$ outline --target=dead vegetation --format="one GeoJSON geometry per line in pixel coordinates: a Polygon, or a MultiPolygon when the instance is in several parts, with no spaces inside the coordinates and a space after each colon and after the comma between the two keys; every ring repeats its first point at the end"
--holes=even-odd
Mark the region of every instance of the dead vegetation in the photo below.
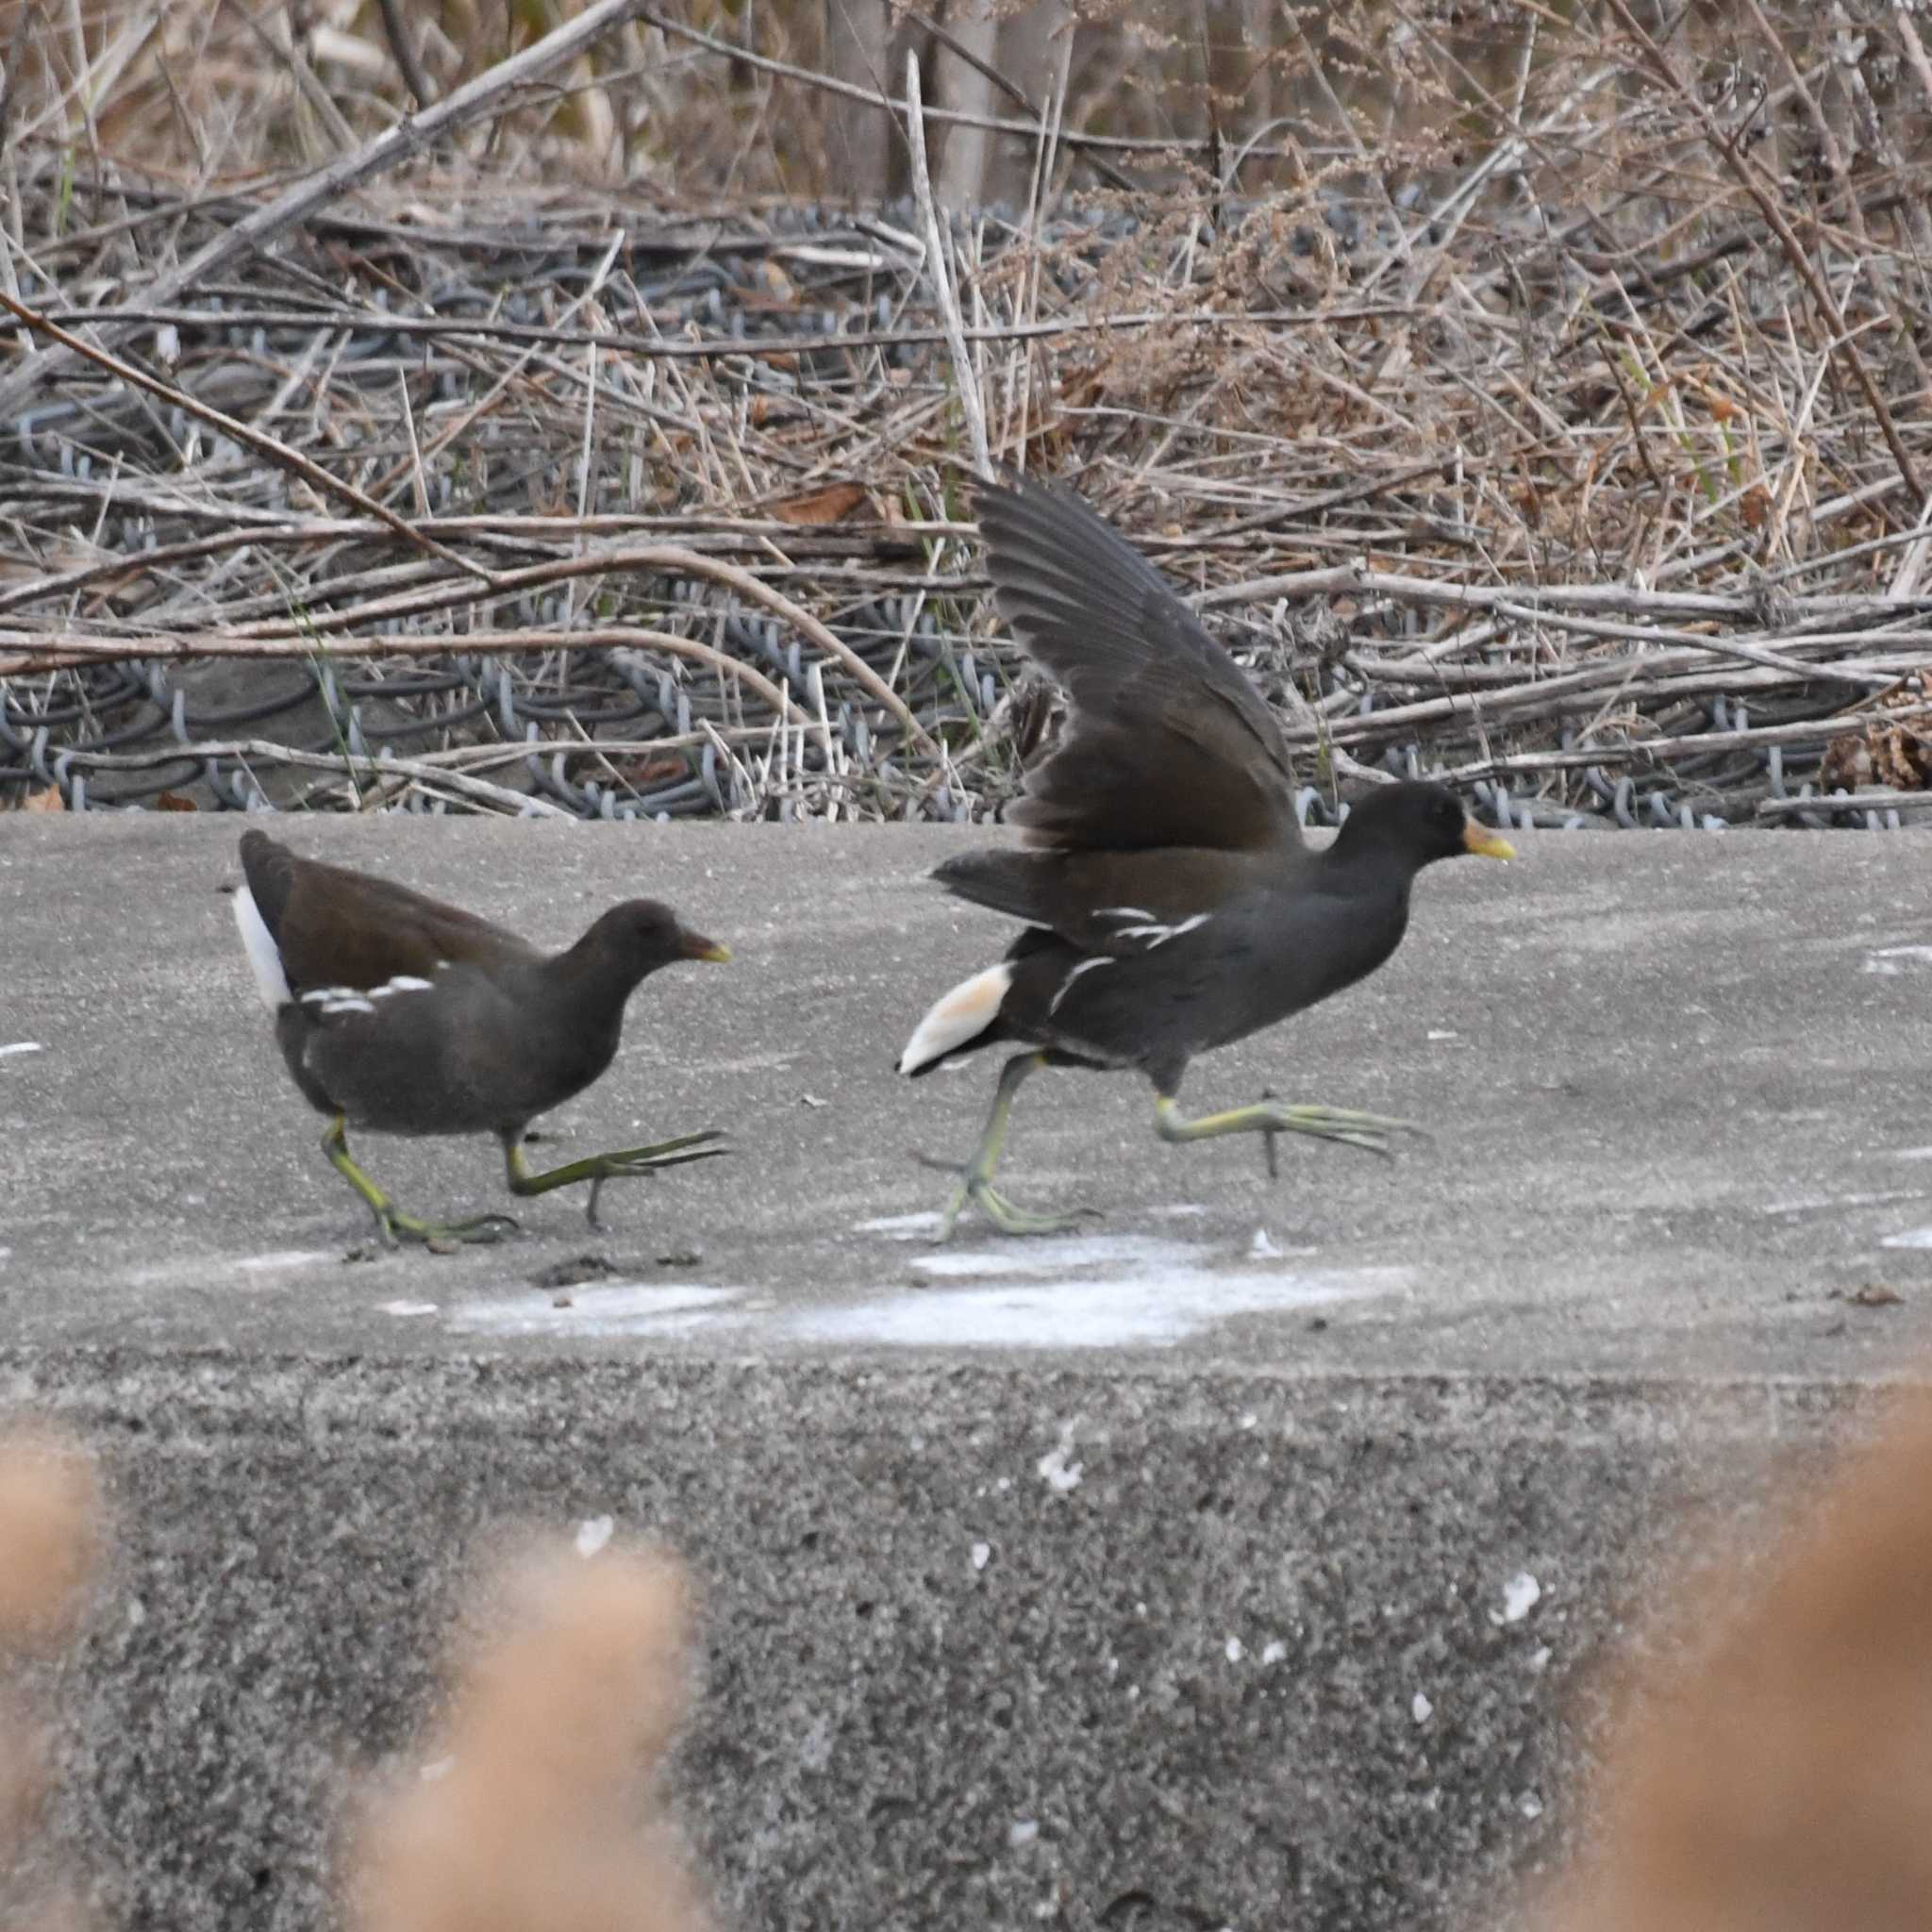
{"type": "Polygon", "coordinates": [[[1769,1552],[1733,1549],[1694,1586],[1664,1595],[1672,1612],[1657,1619],[1676,1651],[1671,1660],[1624,1672],[1623,1719],[1595,1790],[1591,1851],[1538,1907],[1535,1923],[1559,1932],[1744,1932],[1774,1924],[1790,1932],[1902,1932],[1924,1926],[1932,1888],[1932,1410],[1922,1394],[1908,1398],[1878,1442],[1851,1457],[1826,1483],[1800,1491],[1783,1540],[1769,1552]]]}
{"type": "Polygon", "coordinates": [[[76,1889],[48,1837],[49,1742],[42,1724],[16,1680],[21,1665],[58,1650],[69,1640],[85,1607],[86,1592],[98,1563],[104,1528],[102,1497],[92,1462],[77,1443],[51,1429],[16,1422],[0,1428],[0,1921],[24,1932],[82,1932],[88,1922],[76,1889]]]}
{"type": "MultiPolygon", "coordinates": [[[[704,1932],[710,1919],[661,1807],[660,1767],[685,1709],[689,1591],[678,1565],[650,1549],[609,1546],[589,1557],[530,1538],[478,1573],[452,1643],[445,1711],[404,1773],[367,1784],[357,1803],[344,1886],[355,1932],[704,1932]]],[[[0,1668],[51,1656],[71,1640],[85,1611],[107,1536],[99,1477],[90,1455],[67,1435],[19,1423],[0,1433],[0,1668]]],[[[19,1932],[83,1932],[100,1923],[49,1833],[50,1749],[45,1730],[14,1683],[0,1697],[0,1922],[19,1932]]]]}
{"type": "Polygon", "coordinates": [[[484,1595],[494,1603],[488,1631],[455,1644],[449,1718],[425,1752],[426,1768],[398,1787],[372,1792],[353,1889],[356,1932],[703,1932],[708,1922],[671,1831],[640,1802],[640,1779],[656,1777],[682,1713],[687,1635],[684,1580],[674,1565],[649,1554],[609,1549],[588,1560],[570,1551],[532,1547],[504,1562],[484,1595]]]}
{"type": "MultiPolygon", "coordinates": [[[[1322,801],[1359,768],[1440,771],[1519,823],[1881,823],[1925,800],[1932,410],[1926,409],[1927,135],[1932,63],[1907,9],[1736,7],[1662,15],[1603,0],[1565,22],[1534,8],[1388,5],[1313,15],[1256,44],[1245,89],[1187,92],[1213,138],[1149,151],[1106,130],[1143,124],[1093,84],[1095,42],[1042,93],[1024,202],[942,224],[966,354],[947,353],[921,210],[719,201],[692,147],[603,189],[561,103],[655,126],[784,51],[719,52],[700,18],[653,13],[539,76],[494,93],[480,41],[418,23],[439,112],[475,87],[475,115],[413,159],[373,150],[402,94],[372,8],[328,9],[273,74],[282,106],[181,96],[179,65],[103,28],[12,115],[4,282],[15,354],[0,367],[0,795],[158,802],[886,818],[979,815],[1011,792],[1029,692],[993,622],[971,534],[968,421],[977,408],[995,458],[1074,478],[1193,592],[1272,694],[1322,801]],[[258,172],[330,158],[340,192],[258,172]],[[205,137],[192,162],[163,138],[170,116],[205,137]],[[1815,794],[1822,775],[1856,793],[1827,814],[1815,794]]],[[[804,155],[823,101],[791,74],[760,92],[742,142],[804,155]]]]}

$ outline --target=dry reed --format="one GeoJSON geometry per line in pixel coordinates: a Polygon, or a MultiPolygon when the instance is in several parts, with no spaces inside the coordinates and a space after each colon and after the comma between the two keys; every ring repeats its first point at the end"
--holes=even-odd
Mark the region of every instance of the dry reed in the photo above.
{"type": "Polygon", "coordinates": [[[1323,791],[1362,769],[1430,767],[1519,818],[1789,823],[1807,782],[1893,807],[1928,771],[1932,438],[1924,341],[1932,304],[1932,63],[1908,9],[1850,0],[1838,31],[1793,0],[1738,0],[1657,20],[1613,0],[1574,10],[1497,4],[1477,22],[1387,0],[1254,39],[1243,84],[1200,93],[1183,36],[1095,80],[1145,20],[1084,28],[1064,96],[1030,86],[1038,140],[1000,139],[1040,174],[1024,206],[941,224],[963,329],[949,355],[912,208],[804,208],[748,198],[715,150],[805,156],[824,107],[804,13],[766,12],[742,45],[655,9],[539,85],[489,95],[495,28],[411,15],[431,93],[482,87],[473,124],[258,238],[263,246],[182,286],[182,265],[296,193],[267,164],[356,168],[407,93],[374,5],[321,10],[313,35],[229,86],[182,51],[252,27],[238,9],[160,8],[138,47],[104,15],[17,97],[3,289],[27,316],[0,383],[17,429],[0,477],[0,793],[242,802],[511,808],[533,792],[569,810],[958,818],[994,808],[1017,782],[1024,679],[994,626],[969,526],[967,396],[997,458],[1075,477],[1229,627],[1323,791]],[[722,587],[622,560],[659,543],[729,561],[830,625],[846,657],[722,587]],[[275,673],[184,675],[214,656],[290,659],[309,708],[255,732],[275,673]],[[1141,114],[1162,60],[1181,92],[1158,151],[1090,144],[1141,114]],[[335,760],[325,779],[197,749],[242,739],[335,760]],[[624,126],[667,139],[616,187],[592,185],[624,126]],[[666,132],[704,107],[713,133],[683,147],[666,132]],[[173,122],[197,136],[163,166],[173,122]],[[380,769],[380,735],[411,769],[380,769]]]}
{"type": "Polygon", "coordinates": [[[1794,1508],[1788,1539],[1771,1553],[1740,1553],[1679,1597],[1668,1628],[1689,1654],[1625,1675],[1623,1717],[1598,1783],[1590,1854],[1534,1916],[1557,1932],[1913,1932],[1925,1924],[1932,1893],[1932,1401],[1909,1397],[1888,1431],[1794,1508]]]}
{"type": "MultiPolygon", "coordinates": [[[[26,1657],[47,1656],[70,1639],[85,1608],[87,1589],[102,1555],[104,1510],[98,1477],[87,1452],[62,1433],[41,1426],[15,1423],[0,1429],[0,1664],[14,1669],[26,1657]]],[[[58,1857],[45,1841],[49,1743],[44,1728],[17,1683],[0,1684],[0,1921],[24,1932],[80,1932],[89,1921],[77,1894],[59,1873],[58,1857]]]]}
{"type": "Polygon", "coordinates": [[[663,1557],[608,1548],[589,1561],[569,1551],[534,1549],[507,1565],[487,1595],[498,1601],[488,1633],[467,1635],[456,1644],[449,1717],[429,1745],[430,1768],[405,1787],[374,1796],[352,1892],[358,1932],[701,1932],[708,1920],[674,1838],[641,1800],[659,1767],[683,1707],[687,1614],[682,1574],[663,1557]]]}

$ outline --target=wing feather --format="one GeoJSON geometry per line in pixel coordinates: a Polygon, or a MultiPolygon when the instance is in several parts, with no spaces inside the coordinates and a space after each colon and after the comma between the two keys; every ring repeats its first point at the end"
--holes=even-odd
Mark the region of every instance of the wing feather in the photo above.
{"type": "Polygon", "coordinates": [[[301,859],[258,830],[250,829],[240,841],[244,874],[257,909],[274,941],[289,986],[298,998],[305,989],[328,986],[368,991],[401,976],[427,979],[442,965],[472,962],[485,967],[540,958],[525,941],[491,922],[383,879],[317,860],[301,859]]]}
{"type": "Polygon", "coordinates": [[[1121,850],[1169,845],[1252,851],[1299,843],[1291,763],[1275,719],[1258,691],[1191,614],[1158,569],[1071,491],[1027,481],[979,487],[978,510],[998,607],[1019,642],[1067,691],[1071,715],[1059,745],[1028,774],[1025,793],[1008,816],[1041,843],[1121,850]]]}
{"type": "Polygon", "coordinates": [[[1051,932],[1084,953],[1119,958],[1151,950],[1214,914],[1268,877],[1267,861],[1256,856],[1207,849],[1166,849],[1142,853],[1022,850],[1008,848],[963,853],[936,868],[933,877],[954,895],[1051,932]]]}

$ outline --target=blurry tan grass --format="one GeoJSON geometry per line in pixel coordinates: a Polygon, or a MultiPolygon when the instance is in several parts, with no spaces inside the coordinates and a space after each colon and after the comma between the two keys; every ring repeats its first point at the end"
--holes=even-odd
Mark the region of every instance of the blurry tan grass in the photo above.
{"type": "MultiPolygon", "coordinates": [[[[608,1550],[587,1561],[573,1551],[530,1545],[502,1564],[479,1594],[481,1629],[453,1642],[450,1709],[441,1732],[424,1751],[438,1774],[366,1794],[351,1907],[357,1932],[703,1932],[708,1922],[670,1831],[653,1816],[650,1788],[684,1707],[688,1603],[683,1573],[659,1555],[608,1550]]],[[[80,1445],[54,1430],[23,1424],[0,1433],[0,1663],[46,1654],[73,1635],[102,1554],[105,1515],[97,1469],[80,1445]]],[[[92,1921],[73,1890],[47,1878],[55,1864],[42,1841],[48,1784],[46,1733],[10,1688],[0,1693],[0,1924],[8,1932],[81,1932],[92,1921]]]]}
{"type": "MultiPolygon", "coordinates": [[[[46,0],[0,0],[0,62],[10,74],[8,118],[11,136],[70,143],[89,157],[155,175],[207,182],[322,163],[390,126],[411,104],[375,0],[316,0],[307,7],[262,6],[259,0],[79,0],[47,8],[46,0]]],[[[646,30],[634,25],[608,35],[594,53],[468,139],[475,158],[511,159],[534,147],[590,178],[617,175],[625,166],[617,113],[598,76],[645,64],[646,30]]],[[[437,98],[582,11],[581,0],[397,0],[408,42],[437,98]]]]}
{"type": "Polygon", "coordinates": [[[66,1639],[80,1609],[84,1585],[96,1565],[102,1534],[102,1502],[97,1473],[86,1452],[69,1439],[45,1428],[20,1425],[0,1433],[0,1651],[46,1650],[66,1639]]]}
{"type": "Polygon", "coordinates": [[[707,1920],[671,1835],[639,1800],[661,1762],[683,1707],[687,1607],[682,1574],[661,1557],[608,1550],[588,1561],[568,1551],[532,1550],[507,1565],[491,1596],[506,1600],[496,1629],[455,1644],[450,1717],[424,1753],[433,1772],[373,1800],[362,1840],[354,1920],[358,1932],[698,1932],[707,1920]]]}
{"type": "Polygon", "coordinates": [[[1857,1456],[1798,1511],[1790,1539],[1769,1566],[1739,1555],[1688,1596],[1691,1624],[1705,1634],[1688,1659],[1633,1675],[1622,1690],[1623,1717],[1597,1789],[1592,1852],[1533,1922],[1557,1932],[1922,1932],[1932,1921],[1932,1398],[1913,1397],[1877,1445],[1857,1456]]]}
{"type": "MultiPolygon", "coordinates": [[[[85,1449],[62,1434],[35,1425],[18,1424],[0,1431],[0,1661],[12,1664],[26,1656],[48,1653],[72,1635],[102,1549],[103,1506],[97,1472],[85,1449]]],[[[79,1932],[87,1918],[76,1897],[49,1874],[54,1864],[41,1840],[48,1788],[46,1733],[10,1686],[0,1692],[0,1921],[13,1932],[79,1932]]]]}

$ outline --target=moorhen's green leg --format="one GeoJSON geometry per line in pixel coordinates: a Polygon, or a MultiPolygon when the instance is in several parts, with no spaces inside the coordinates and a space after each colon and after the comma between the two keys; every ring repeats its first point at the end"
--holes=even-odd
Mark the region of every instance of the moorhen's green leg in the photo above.
{"type": "Polygon", "coordinates": [[[1181,1114],[1177,1102],[1170,1093],[1157,1097],[1156,1129],[1162,1139],[1174,1143],[1184,1143],[1234,1133],[1257,1132],[1268,1136],[1271,1154],[1275,1134],[1299,1133],[1357,1147],[1387,1157],[1391,1154],[1391,1140],[1399,1133],[1426,1138],[1424,1129],[1397,1119],[1315,1105],[1287,1105],[1270,1100],[1191,1120],[1181,1114]]]}
{"type": "Polygon", "coordinates": [[[596,1208],[600,1190],[606,1180],[641,1175],[665,1168],[724,1155],[727,1149],[705,1144],[721,1139],[724,1130],[712,1129],[678,1137],[663,1142],[589,1156],[536,1174],[530,1171],[520,1137],[504,1139],[508,1184],[513,1193],[525,1198],[586,1181],[591,1185],[585,1212],[591,1227],[600,1227],[596,1208]]]}
{"type": "Polygon", "coordinates": [[[993,1103],[976,1149],[942,1215],[938,1241],[942,1243],[951,1238],[958,1217],[969,1200],[975,1200],[991,1223],[1003,1233],[1013,1235],[1041,1235],[1064,1231],[1098,1210],[1084,1206],[1061,1214],[1042,1215],[1020,1209],[993,1186],[992,1177],[1007,1136],[1014,1096],[1028,1075],[1047,1064],[1044,1054],[1033,1052],[1009,1058],[1000,1074],[993,1103]]]}
{"type": "Polygon", "coordinates": [[[504,1230],[516,1231],[519,1224],[508,1215],[489,1214],[456,1224],[431,1224],[400,1210],[352,1158],[347,1147],[344,1116],[337,1115],[324,1134],[321,1144],[327,1158],[369,1207],[384,1245],[393,1247],[402,1240],[425,1243],[440,1241],[477,1243],[493,1242],[504,1230]]]}

